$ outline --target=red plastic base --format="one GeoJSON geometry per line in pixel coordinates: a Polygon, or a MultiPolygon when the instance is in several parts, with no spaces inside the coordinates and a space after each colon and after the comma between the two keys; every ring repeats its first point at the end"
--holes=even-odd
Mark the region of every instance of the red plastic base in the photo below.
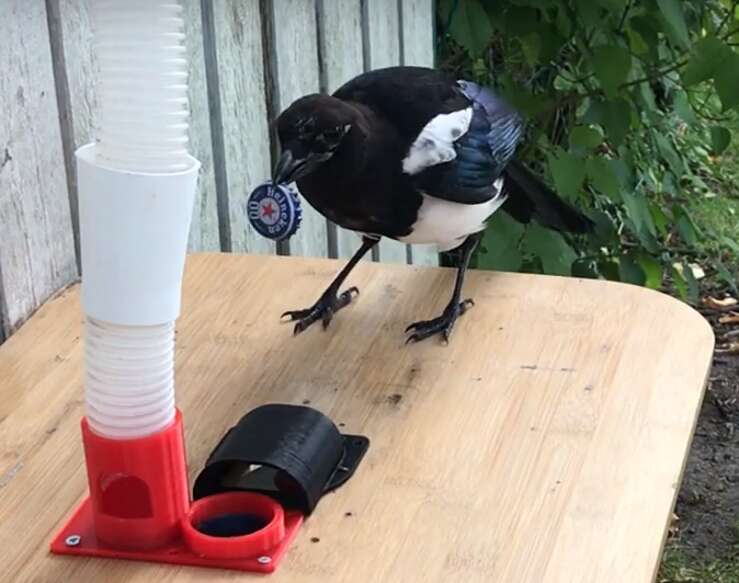
{"type": "Polygon", "coordinates": [[[191,505],[188,488],[182,417],[178,410],[174,422],[159,433],[139,439],[113,440],[94,433],[84,418],[81,423],[90,495],[81,505],[51,544],[51,552],[59,554],[101,557],[220,568],[266,573],[274,571],[293,540],[304,517],[299,513],[286,513],[276,500],[250,492],[229,492],[202,498],[191,505]],[[202,522],[241,514],[259,518],[266,526],[248,534],[229,536],[209,536],[198,530],[202,522]]]}
{"type": "Polygon", "coordinates": [[[303,514],[287,512],[285,516],[285,535],[278,545],[259,557],[239,559],[207,558],[196,554],[186,547],[182,539],[177,540],[168,546],[153,550],[143,551],[134,551],[113,549],[100,542],[95,535],[91,503],[88,497],[52,542],[51,551],[56,554],[119,559],[227,569],[263,573],[270,573],[274,571],[292,543],[303,520],[303,514]],[[75,537],[70,540],[71,546],[67,541],[71,537],[75,537]]]}

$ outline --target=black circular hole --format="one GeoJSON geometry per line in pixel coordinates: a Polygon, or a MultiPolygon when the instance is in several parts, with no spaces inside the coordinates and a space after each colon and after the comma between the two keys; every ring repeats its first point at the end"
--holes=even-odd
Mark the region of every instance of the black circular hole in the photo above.
{"type": "Polygon", "coordinates": [[[241,536],[254,533],[264,528],[268,525],[268,521],[263,517],[258,515],[247,513],[229,513],[211,517],[200,522],[195,526],[198,531],[209,536],[218,537],[230,537],[241,536]]]}

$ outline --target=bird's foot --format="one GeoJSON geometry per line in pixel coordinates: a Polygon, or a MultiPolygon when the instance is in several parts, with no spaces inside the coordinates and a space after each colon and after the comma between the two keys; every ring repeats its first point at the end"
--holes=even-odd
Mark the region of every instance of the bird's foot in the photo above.
{"type": "Polygon", "coordinates": [[[312,307],[305,309],[288,311],[282,314],[281,319],[284,322],[296,321],[294,329],[294,334],[298,334],[306,329],[316,321],[321,320],[325,330],[328,327],[335,313],[352,302],[355,296],[359,295],[359,291],[357,287],[351,287],[337,296],[334,290],[328,289],[312,307]]]}
{"type": "Polygon", "coordinates": [[[405,342],[407,343],[420,341],[440,333],[445,343],[449,343],[449,338],[455,323],[458,317],[466,312],[474,303],[472,299],[467,299],[459,303],[450,305],[444,311],[441,316],[430,320],[417,322],[412,324],[406,328],[406,333],[411,333],[405,342]]]}

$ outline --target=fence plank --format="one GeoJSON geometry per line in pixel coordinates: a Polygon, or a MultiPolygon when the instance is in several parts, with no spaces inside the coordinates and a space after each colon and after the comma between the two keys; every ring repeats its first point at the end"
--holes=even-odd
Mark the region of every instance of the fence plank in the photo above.
{"type": "MultiPolygon", "coordinates": [[[[190,137],[192,153],[202,164],[189,242],[190,250],[219,250],[219,239],[216,206],[216,195],[210,132],[210,124],[203,52],[200,5],[199,0],[182,0],[186,25],[186,41],[189,64],[190,137]]],[[[93,35],[90,17],[91,0],[50,0],[59,4],[65,68],[66,79],[69,90],[69,112],[61,112],[71,116],[74,134],[72,143],[75,148],[94,140],[99,108],[94,84],[97,74],[97,62],[91,46],[93,35]]],[[[76,178],[72,178],[73,188],[76,188],[76,178]]]]}
{"type": "MultiPolygon", "coordinates": [[[[315,0],[282,0],[273,3],[270,26],[274,48],[270,64],[273,70],[273,89],[275,112],[278,113],[288,107],[293,101],[306,94],[320,91],[316,13],[315,0]]],[[[290,255],[315,256],[328,256],[328,221],[308,204],[303,204],[303,222],[297,234],[289,242],[290,255]]]]}
{"type": "MultiPolygon", "coordinates": [[[[321,84],[324,91],[330,93],[355,76],[363,72],[364,64],[362,37],[362,0],[318,0],[319,36],[319,43],[321,59],[321,84]]],[[[360,240],[357,234],[334,225],[336,229],[336,256],[341,257],[350,257],[357,250],[360,240]]]]}
{"type": "Polygon", "coordinates": [[[434,54],[434,21],[433,0],[400,0],[400,5],[402,26],[401,37],[403,64],[432,67],[435,61],[434,54]]]}
{"type": "Polygon", "coordinates": [[[0,21],[0,112],[0,224],[2,228],[2,241],[0,247],[0,336],[8,333],[52,294],[77,277],[69,198],[65,172],[45,5],[41,2],[10,0],[4,4],[4,16],[0,21]]]}
{"type": "Polygon", "coordinates": [[[206,59],[208,70],[213,132],[218,179],[221,229],[224,234],[225,250],[263,254],[276,252],[274,243],[258,234],[249,224],[246,211],[246,200],[252,189],[270,176],[270,157],[268,115],[265,94],[262,37],[262,21],[258,1],[204,0],[202,5],[211,30],[206,30],[206,59]]]}
{"type": "Polygon", "coordinates": [[[203,41],[201,4],[199,0],[181,0],[184,10],[189,85],[188,92],[190,111],[190,130],[189,135],[191,152],[202,163],[189,240],[190,250],[215,251],[220,249],[219,228],[217,209],[217,194],[215,182],[214,160],[212,146],[210,119],[203,41]]]}
{"type": "MultiPolygon", "coordinates": [[[[401,15],[401,43],[402,61],[404,65],[414,65],[431,67],[435,65],[434,28],[434,0],[399,0],[401,15]]],[[[432,265],[438,265],[439,261],[438,251],[435,246],[423,245],[413,245],[411,249],[411,259],[413,264],[432,265]]]]}
{"type": "MultiPolygon", "coordinates": [[[[401,60],[400,35],[400,20],[398,0],[363,0],[363,27],[365,66],[366,71],[400,64],[401,60]]],[[[378,259],[384,262],[408,263],[408,246],[391,240],[383,239],[379,246],[378,259]]]]}

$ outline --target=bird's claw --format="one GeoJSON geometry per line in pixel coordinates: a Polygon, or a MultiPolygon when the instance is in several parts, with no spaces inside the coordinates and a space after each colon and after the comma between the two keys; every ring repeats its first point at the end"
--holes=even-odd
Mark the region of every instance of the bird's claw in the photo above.
{"type": "Polygon", "coordinates": [[[280,318],[282,322],[289,322],[296,321],[293,333],[296,335],[302,332],[315,322],[320,319],[325,330],[328,327],[335,313],[352,302],[355,297],[359,295],[359,291],[357,287],[351,287],[337,296],[332,290],[321,296],[314,306],[306,309],[285,311],[280,318]]]}
{"type": "Polygon", "coordinates": [[[449,307],[438,317],[431,320],[415,322],[407,327],[405,333],[412,333],[406,340],[406,344],[413,342],[418,342],[437,334],[441,334],[444,342],[448,344],[456,319],[474,305],[473,299],[467,299],[459,303],[449,307]]]}

